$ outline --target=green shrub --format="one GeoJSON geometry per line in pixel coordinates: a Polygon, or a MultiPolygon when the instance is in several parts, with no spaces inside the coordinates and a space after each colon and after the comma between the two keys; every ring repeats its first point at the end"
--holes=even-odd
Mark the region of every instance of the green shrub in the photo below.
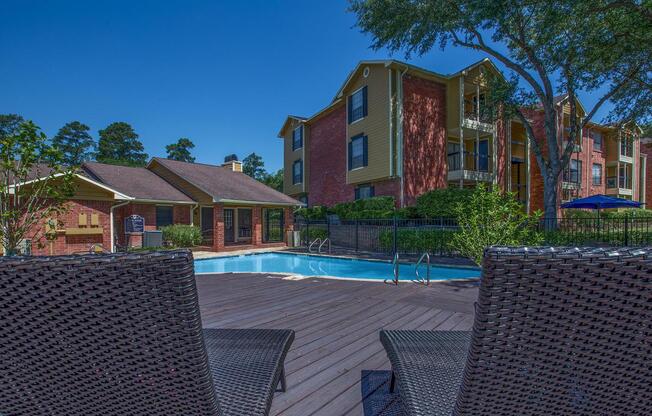
{"type": "Polygon", "coordinates": [[[199,227],[188,225],[176,224],[178,225],[171,225],[160,228],[163,234],[163,240],[171,242],[176,247],[192,247],[201,244],[202,240],[202,235],[199,227]]]}
{"type": "Polygon", "coordinates": [[[417,198],[416,206],[416,210],[419,216],[425,218],[455,217],[455,207],[460,203],[464,203],[468,201],[473,193],[473,189],[463,188],[457,188],[451,187],[449,188],[437,189],[423,194],[417,198]]]}
{"type": "Polygon", "coordinates": [[[337,204],[329,211],[336,215],[341,219],[345,220],[360,219],[373,219],[392,218],[395,214],[395,201],[393,197],[385,196],[380,196],[367,199],[363,199],[350,202],[337,204]]]}
{"type": "Polygon", "coordinates": [[[490,190],[483,184],[479,184],[476,188],[467,202],[458,202],[454,209],[459,227],[459,231],[452,236],[452,246],[463,255],[480,264],[486,248],[494,245],[515,246],[541,244],[542,236],[537,230],[538,215],[528,216],[523,210],[521,205],[511,193],[503,193],[497,186],[490,190]]]}
{"type": "Polygon", "coordinates": [[[310,227],[304,227],[301,231],[301,236],[302,240],[310,242],[318,238],[322,239],[322,240],[328,237],[328,229],[314,226],[310,227]]]}
{"type": "Polygon", "coordinates": [[[301,208],[296,211],[297,215],[307,220],[326,220],[328,213],[328,208],[323,206],[316,206],[309,208],[301,208]]]}
{"type": "MultiPolygon", "coordinates": [[[[452,252],[454,249],[451,243],[452,237],[456,232],[455,230],[414,228],[403,228],[397,230],[397,248],[399,252],[408,252],[417,253],[428,252],[432,253],[437,252],[452,252]]],[[[380,245],[384,250],[389,251],[393,249],[393,230],[385,230],[380,232],[379,239],[380,245]]]]}

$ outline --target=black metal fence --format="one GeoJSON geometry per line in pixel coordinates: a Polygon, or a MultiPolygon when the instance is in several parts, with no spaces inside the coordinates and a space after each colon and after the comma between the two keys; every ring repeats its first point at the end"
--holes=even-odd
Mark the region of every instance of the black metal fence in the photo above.
{"type": "MultiPolygon", "coordinates": [[[[452,244],[453,237],[459,230],[456,220],[451,218],[439,218],[437,219],[377,219],[308,221],[301,219],[295,220],[295,230],[300,233],[301,245],[307,247],[313,240],[329,238],[333,247],[359,252],[381,253],[390,255],[396,252],[401,254],[416,255],[426,252],[438,256],[458,256],[452,244]]],[[[652,245],[652,218],[599,218],[562,218],[541,220],[535,228],[539,243],[543,245],[568,246],[641,246],[652,245]]]]}

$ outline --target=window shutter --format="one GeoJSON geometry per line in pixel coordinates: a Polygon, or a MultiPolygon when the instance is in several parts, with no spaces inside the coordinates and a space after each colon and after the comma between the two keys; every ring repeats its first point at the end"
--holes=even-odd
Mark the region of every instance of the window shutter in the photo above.
{"type": "Polygon", "coordinates": [[[355,188],[354,193],[354,199],[356,200],[360,199],[360,190],[359,188],[355,188]]]}
{"type": "Polygon", "coordinates": [[[300,148],[303,147],[304,130],[304,126],[302,125],[300,129],[300,137],[299,146],[300,148]]]}
{"type": "Polygon", "coordinates": [[[363,166],[367,166],[368,164],[368,143],[367,136],[363,136],[362,141],[363,139],[363,166]]]}
{"type": "Polygon", "coordinates": [[[375,188],[374,186],[370,186],[370,197],[375,197],[375,188]]]}
{"type": "Polygon", "coordinates": [[[350,95],[347,97],[348,123],[350,124],[352,121],[352,95],[350,95]]]}
{"type": "Polygon", "coordinates": [[[303,183],[303,173],[304,175],[303,168],[303,162],[302,160],[299,162],[300,166],[300,178],[299,182],[302,183],[303,183]]]}
{"type": "Polygon", "coordinates": [[[366,117],[368,114],[367,95],[367,86],[365,86],[362,91],[363,97],[363,117],[366,117]]]}
{"type": "Polygon", "coordinates": [[[352,141],[349,141],[348,146],[348,170],[351,170],[352,168],[352,141]]]}

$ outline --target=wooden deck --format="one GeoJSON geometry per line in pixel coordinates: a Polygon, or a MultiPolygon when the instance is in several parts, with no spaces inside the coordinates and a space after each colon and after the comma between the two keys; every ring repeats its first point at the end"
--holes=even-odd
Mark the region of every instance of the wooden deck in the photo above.
{"type": "Polygon", "coordinates": [[[472,328],[473,304],[477,295],[477,283],[465,282],[435,283],[428,287],[407,283],[397,287],[373,282],[361,282],[311,278],[302,280],[285,280],[275,276],[240,274],[223,274],[197,276],[201,310],[204,327],[239,328],[290,328],[296,330],[296,338],[286,360],[288,392],[275,394],[271,415],[321,415],[326,416],[349,415],[362,415],[360,380],[362,370],[389,369],[389,363],[378,337],[379,329],[466,330],[472,328]]]}

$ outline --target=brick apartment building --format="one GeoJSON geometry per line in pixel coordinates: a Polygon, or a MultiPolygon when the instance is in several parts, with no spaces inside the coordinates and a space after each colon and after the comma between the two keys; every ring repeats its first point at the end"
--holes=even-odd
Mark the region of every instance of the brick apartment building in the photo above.
{"type": "MultiPolygon", "coordinates": [[[[453,74],[443,75],[394,60],[360,62],[347,78],[329,105],[310,117],[288,116],[278,135],[284,142],[284,192],[312,206],[333,204],[381,195],[393,196],[400,207],[413,204],[418,196],[429,190],[451,186],[468,187],[480,182],[490,183],[515,192],[528,211],[543,209],[543,183],[522,124],[516,120],[493,121],[484,105],[488,71],[501,74],[488,58],[453,74]]],[[[592,123],[583,133],[559,186],[559,203],[598,192],[645,202],[645,179],[646,155],[640,153],[639,128],[632,125],[616,128],[592,123]]],[[[557,99],[560,144],[568,133],[570,107],[564,96],[557,99]]],[[[537,120],[541,113],[534,111],[531,115],[537,137],[543,137],[543,127],[537,120]]]]}
{"type": "MultiPolygon", "coordinates": [[[[121,246],[140,247],[143,241],[144,232],[125,232],[125,219],[132,215],[143,217],[144,231],[156,230],[169,224],[195,224],[201,228],[206,249],[221,251],[255,247],[284,246],[287,242],[287,236],[293,225],[293,211],[299,202],[256,181],[241,172],[241,162],[231,161],[220,166],[180,162],[155,157],[144,168],[119,166],[86,162],[74,176],[74,196],[67,201],[68,211],[56,219],[60,226],[50,232],[54,237],[42,247],[30,243],[30,237],[25,241],[34,255],[53,255],[86,252],[97,243],[109,251],[121,246]]],[[[48,175],[47,169],[42,169],[33,179],[48,175]]]]}

